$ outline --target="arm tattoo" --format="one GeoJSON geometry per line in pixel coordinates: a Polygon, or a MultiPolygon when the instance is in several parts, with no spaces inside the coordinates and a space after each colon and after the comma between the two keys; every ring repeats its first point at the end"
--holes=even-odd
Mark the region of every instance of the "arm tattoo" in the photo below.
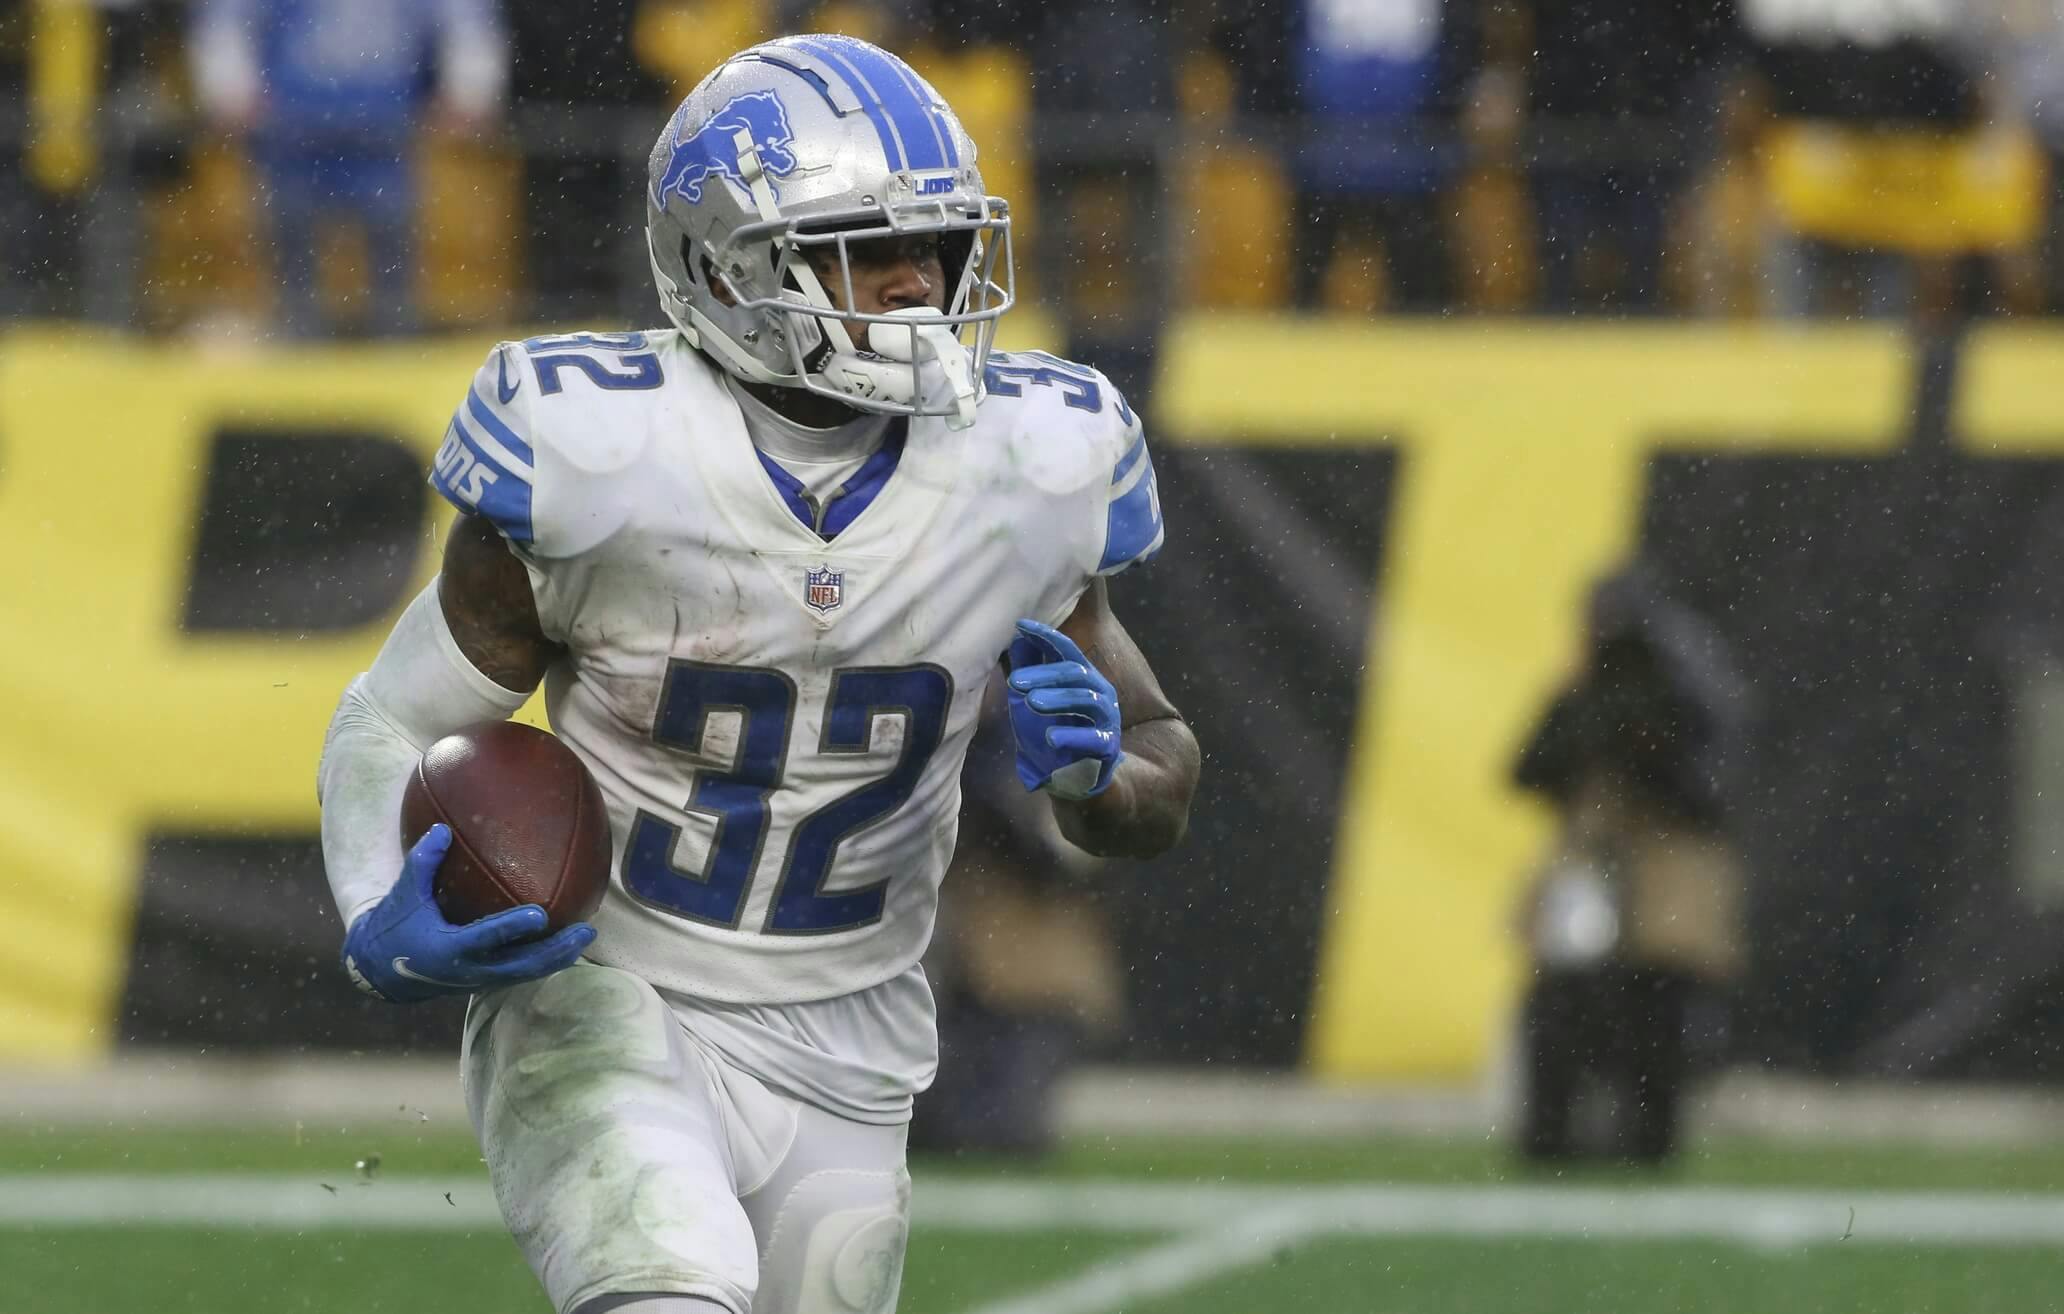
{"type": "Polygon", "coordinates": [[[560,650],[542,632],[527,571],[491,524],[477,516],[461,516],[453,525],[444,549],[439,598],[444,616],[463,654],[478,670],[505,689],[523,693],[535,688],[560,650]]]}

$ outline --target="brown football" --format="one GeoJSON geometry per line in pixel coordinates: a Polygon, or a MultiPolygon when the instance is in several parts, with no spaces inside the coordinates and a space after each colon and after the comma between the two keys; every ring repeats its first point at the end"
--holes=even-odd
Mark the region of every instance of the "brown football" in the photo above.
{"type": "Polygon", "coordinates": [[[408,849],[436,822],[449,825],[454,839],[433,880],[437,900],[448,921],[464,923],[530,902],[543,906],[554,930],[593,915],[608,887],[612,850],[609,822],[599,789],[579,758],[552,734],[508,720],[475,725],[435,742],[423,755],[406,788],[401,811],[403,846],[408,849]]]}

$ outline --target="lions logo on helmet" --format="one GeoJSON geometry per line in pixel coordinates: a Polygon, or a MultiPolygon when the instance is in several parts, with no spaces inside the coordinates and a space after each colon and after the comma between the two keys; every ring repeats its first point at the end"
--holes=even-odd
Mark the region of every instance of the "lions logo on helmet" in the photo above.
{"type": "Polygon", "coordinates": [[[691,204],[701,203],[703,183],[712,176],[723,176],[745,189],[736,134],[746,132],[764,171],[779,178],[794,172],[798,162],[790,146],[794,139],[787,114],[779,99],[773,92],[757,91],[734,97],[684,137],[682,133],[689,105],[684,104],[671,125],[675,142],[670,161],[655,187],[658,204],[664,207],[668,198],[678,195],[691,204]]]}

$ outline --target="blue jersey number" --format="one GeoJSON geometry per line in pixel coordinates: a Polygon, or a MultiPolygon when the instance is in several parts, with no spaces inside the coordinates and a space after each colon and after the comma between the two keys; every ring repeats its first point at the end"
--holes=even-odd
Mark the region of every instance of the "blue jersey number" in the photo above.
{"type": "Polygon", "coordinates": [[[1097,378],[1082,367],[1043,352],[993,353],[984,370],[984,385],[991,394],[1003,397],[1021,397],[1025,383],[1061,389],[1065,405],[1094,413],[1102,409],[1102,391],[1097,378]],[[1020,363],[1020,356],[1042,363],[1020,363]]]}
{"type": "Polygon", "coordinates": [[[663,379],[657,354],[647,350],[648,342],[643,333],[602,334],[584,333],[526,339],[523,345],[529,350],[541,393],[548,396],[562,391],[561,371],[571,367],[587,377],[598,388],[615,391],[653,390],[661,386],[663,379]],[[614,363],[603,360],[603,355],[614,356],[614,363]]]}
{"type": "Polygon", "coordinates": [[[733,711],[740,716],[737,751],[730,771],[700,771],[684,811],[715,818],[715,830],[703,870],[691,873],[678,869],[671,856],[681,829],[643,810],[636,818],[626,850],[623,873],[626,887],[641,899],[697,921],[728,927],[737,926],[769,823],[767,799],[780,784],[796,699],[794,683],[778,671],[677,661],[670,666],[652,736],[661,746],[692,754],[701,754],[704,731],[712,711],[733,711]]]}
{"type": "MultiPolygon", "coordinates": [[[[685,811],[714,818],[715,830],[701,871],[684,871],[672,861],[681,828],[641,810],[626,847],[623,874],[627,889],[648,904],[696,921],[732,928],[739,926],[770,826],[769,799],[782,782],[796,703],[795,685],[775,670],[674,661],[669,670],[653,732],[655,743],[699,755],[710,714],[721,711],[739,716],[738,746],[729,770],[700,772],[685,811]]],[[[950,675],[934,665],[899,668],[849,668],[834,673],[818,753],[863,754],[872,750],[877,717],[898,716],[904,721],[900,753],[887,775],[834,800],[804,819],[793,832],[763,929],[773,934],[820,934],[855,929],[880,919],[887,879],[863,888],[827,893],[824,888],[843,840],[892,814],[907,802],[943,737],[952,691],[950,675]]]]}

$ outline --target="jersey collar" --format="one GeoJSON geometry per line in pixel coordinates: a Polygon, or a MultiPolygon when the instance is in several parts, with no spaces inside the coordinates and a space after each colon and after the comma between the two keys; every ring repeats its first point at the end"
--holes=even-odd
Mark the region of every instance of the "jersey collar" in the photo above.
{"type": "Polygon", "coordinates": [[[880,447],[821,505],[813,504],[800,480],[765,451],[754,447],[756,457],[785,503],[801,524],[829,543],[877,500],[901,462],[908,433],[908,420],[899,416],[891,422],[880,447]]]}
{"type": "MultiPolygon", "coordinates": [[[[809,556],[811,563],[849,561],[866,574],[894,565],[924,540],[960,480],[962,456],[976,433],[956,433],[935,417],[899,418],[880,449],[842,487],[842,495],[828,504],[823,537],[812,528],[813,517],[798,514],[788,486],[765,466],[750,437],[742,409],[715,377],[716,366],[701,364],[712,387],[682,391],[674,419],[716,507],[767,566],[787,579],[796,561],[809,556]]],[[[850,614],[857,601],[830,614],[831,620],[850,614]]]]}

